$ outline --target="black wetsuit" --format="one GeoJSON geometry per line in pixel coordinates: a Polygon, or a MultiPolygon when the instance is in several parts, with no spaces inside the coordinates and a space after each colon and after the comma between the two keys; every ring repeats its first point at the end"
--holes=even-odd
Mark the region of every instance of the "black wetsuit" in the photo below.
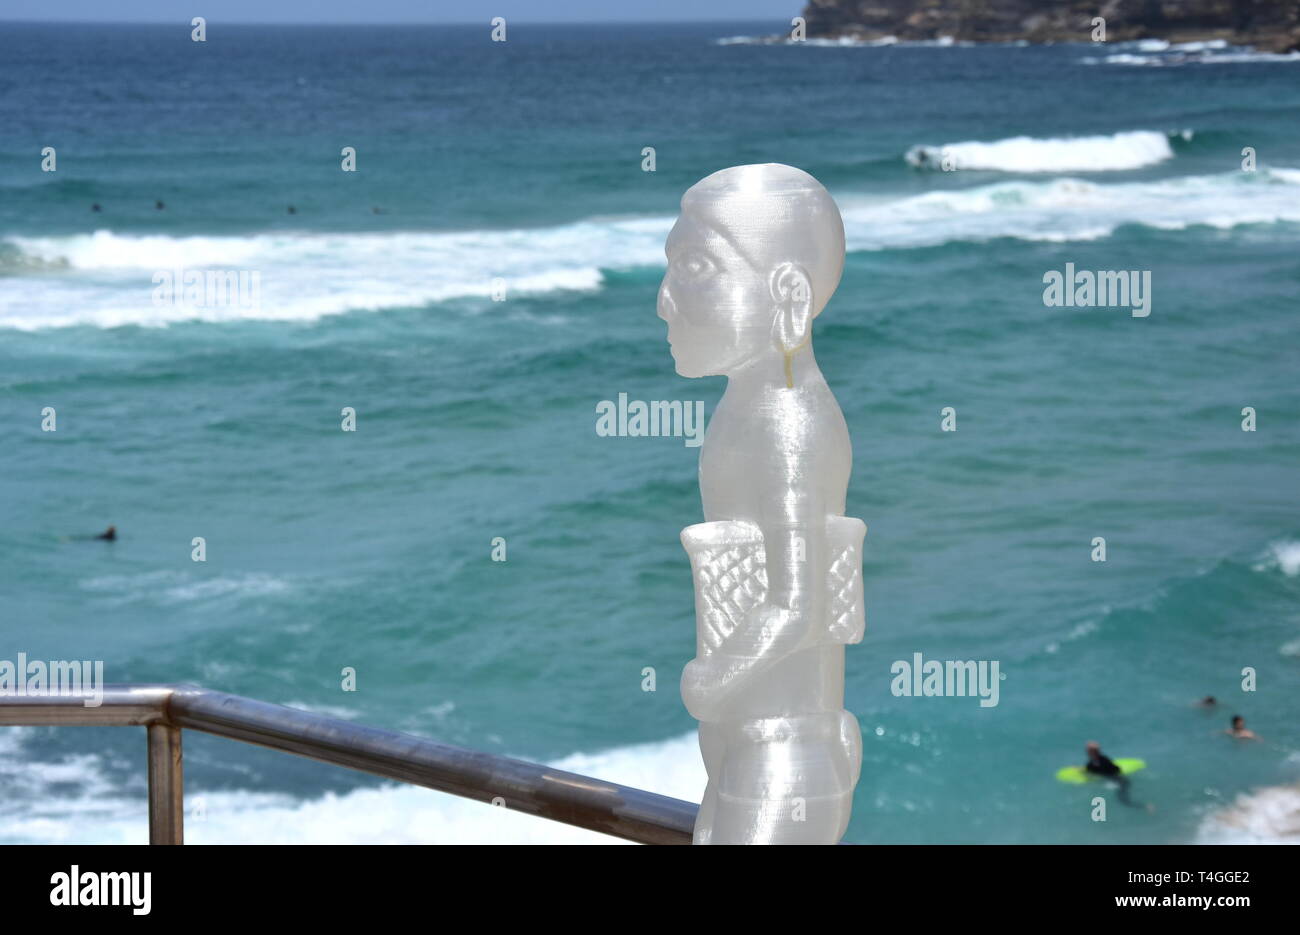
{"type": "Polygon", "coordinates": [[[1108,777],[1113,777],[1121,775],[1121,770],[1113,761],[1099,752],[1091,755],[1085,769],[1089,772],[1108,777]]]}
{"type": "Polygon", "coordinates": [[[1085,767],[1087,772],[1107,778],[1116,782],[1119,788],[1118,797],[1122,804],[1135,805],[1129,798],[1129,780],[1122,774],[1121,770],[1112,760],[1101,753],[1097,752],[1091,755],[1085,767]]]}

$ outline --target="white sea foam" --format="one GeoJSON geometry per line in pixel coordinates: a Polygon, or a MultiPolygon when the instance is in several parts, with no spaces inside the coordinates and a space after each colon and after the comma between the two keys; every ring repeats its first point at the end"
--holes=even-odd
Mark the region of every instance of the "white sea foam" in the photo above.
{"type": "MultiPolygon", "coordinates": [[[[250,792],[209,792],[187,788],[186,842],[197,844],[256,843],[300,844],[357,843],[613,844],[620,840],[510,810],[509,802],[497,807],[407,785],[388,785],[302,801],[289,796],[250,792]]],[[[56,765],[22,766],[35,779],[11,807],[0,802],[0,839],[13,842],[84,843],[144,843],[148,834],[142,792],[107,789],[95,757],[82,757],[56,765]],[[56,772],[63,781],[74,779],[84,784],[76,795],[46,789],[56,772]]],[[[694,732],[676,739],[566,757],[554,763],[554,767],[692,801],[700,800],[706,780],[694,732]]]]}
{"type": "MultiPolygon", "coordinates": [[[[109,233],[45,238],[9,237],[8,245],[58,267],[58,271],[9,276],[0,295],[0,327],[34,330],[80,324],[103,327],[165,325],[174,321],[252,319],[309,321],[347,311],[415,307],[453,299],[478,297],[480,311],[516,315],[511,303],[490,303],[493,277],[504,277],[510,295],[567,290],[595,291],[602,287],[604,271],[663,265],[663,242],[674,220],[670,216],[635,219],[593,219],[559,227],[533,230],[348,234],[311,233],[177,238],[109,233]],[[185,268],[249,268],[262,271],[260,307],[200,308],[152,305],[152,272],[175,263],[185,268]]],[[[1032,241],[1063,242],[1102,239],[1126,223],[1175,231],[1199,224],[1226,230],[1237,225],[1300,221],[1300,168],[1261,168],[1258,172],[1178,177],[1144,182],[1102,183],[1065,177],[1048,180],[1019,180],[898,197],[839,194],[850,251],[908,248],[1009,237],[1032,241]]]]}
{"type": "Polygon", "coordinates": [[[34,727],[0,728],[0,787],[5,790],[4,800],[0,800],[0,843],[57,843],[74,840],[77,833],[100,822],[110,823],[132,810],[132,800],[139,797],[117,788],[105,772],[101,758],[95,754],[72,754],[54,762],[30,763],[24,748],[35,732],[34,727]]]}
{"type": "Polygon", "coordinates": [[[1204,844],[1300,844],[1300,785],[1265,787],[1238,797],[1233,804],[1206,817],[1198,830],[1196,842],[1204,844]]]}
{"type": "MultiPolygon", "coordinates": [[[[1173,44],[1165,43],[1166,48],[1183,52],[1198,52],[1228,49],[1233,47],[1225,40],[1220,39],[1216,40],[1195,41],[1173,44]]],[[[1243,47],[1242,51],[1250,51],[1243,47]]]]}
{"type": "Polygon", "coordinates": [[[898,46],[910,48],[934,48],[973,47],[975,43],[967,41],[957,41],[953,36],[941,36],[931,40],[902,40],[893,35],[871,38],[848,35],[833,37],[813,37],[797,40],[785,35],[754,36],[737,35],[716,39],[715,44],[720,46],[737,45],[782,45],[833,48],[875,48],[889,46],[898,46]]]}
{"type": "Polygon", "coordinates": [[[1287,577],[1294,577],[1300,573],[1300,542],[1289,541],[1276,544],[1273,549],[1278,566],[1287,577]]]}
{"type": "Polygon", "coordinates": [[[1255,571],[1279,570],[1288,577],[1294,577],[1300,574],[1300,542],[1288,540],[1271,543],[1264,559],[1252,566],[1255,571]]]}
{"type": "Polygon", "coordinates": [[[1102,56],[1086,56],[1081,59],[1083,64],[1158,67],[1193,65],[1274,63],[1281,62],[1300,62],[1300,52],[1278,53],[1263,52],[1247,46],[1234,46],[1223,40],[1197,41],[1173,44],[1159,38],[1115,44],[1113,53],[1102,56]]]}
{"type": "Polygon", "coordinates": [[[671,219],[592,220],[545,229],[340,234],[304,233],[179,237],[130,235],[104,231],[67,237],[11,237],[6,240],[21,256],[53,271],[9,278],[12,287],[0,293],[0,325],[27,330],[79,324],[113,327],[123,325],[161,325],[184,320],[311,320],[348,311],[411,307],[462,297],[491,297],[496,277],[504,278],[508,295],[599,289],[603,270],[659,263],[671,219]],[[174,270],[244,270],[260,272],[260,297],[257,307],[153,304],[154,272],[174,270]]]}
{"type": "Polygon", "coordinates": [[[970,188],[936,191],[900,200],[870,199],[852,195],[839,198],[851,249],[864,250],[930,246],[955,241],[982,241],[1002,237],[1045,242],[1094,241],[1111,235],[1122,225],[1139,225],[1165,230],[1182,230],[1197,224],[1224,230],[1240,225],[1300,221],[1300,181],[1295,170],[1280,172],[1262,168],[1259,172],[1169,178],[1156,181],[1106,184],[1066,177],[1047,181],[1011,181],[970,188]]]}
{"type": "Polygon", "coordinates": [[[952,170],[988,170],[1023,173],[1097,172],[1130,170],[1157,164],[1173,157],[1168,134],[1139,129],[1110,135],[1052,138],[1017,137],[988,142],[970,141],[912,147],[905,155],[907,162],[918,167],[940,170],[946,161],[952,170]]]}
{"type": "Polygon", "coordinates": [[[0,764],[11,762],[10,758],[17,754],[26,738],[34,728],[22,726],[0,728],[0,764]]]}
{"type": "Polygon", "coordinates": [[[156,571],[133,575],[110,575],[87,579],[79,583],[82,589],[104,595],[114,603],[127,603],[137,601],[162,604],[176,604],[227,598],[258,598],[290,591],[292,584],[287,580],[263,573],[249,573],[240,575],[207,577],[184,572],[166,571],[156,571]]]}

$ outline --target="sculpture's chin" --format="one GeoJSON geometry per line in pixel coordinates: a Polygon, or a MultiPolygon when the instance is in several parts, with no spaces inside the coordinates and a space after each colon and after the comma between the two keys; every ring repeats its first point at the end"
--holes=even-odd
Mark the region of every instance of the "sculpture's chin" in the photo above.
{"type": "Polygon", "coordinates": [[[672,352],[675,366],[675,370],[678,375],[688,378],[696,378],[704,375],[700,368],[689,360],[679,357],[675,349],[672,352]]]}
{"type": "Polygon", "coordinates": [[[717,375],[717,371],[704,367],[681,365],[680,364],[675,368],[678,375],[688,378],[700,378],[717,375]]]}

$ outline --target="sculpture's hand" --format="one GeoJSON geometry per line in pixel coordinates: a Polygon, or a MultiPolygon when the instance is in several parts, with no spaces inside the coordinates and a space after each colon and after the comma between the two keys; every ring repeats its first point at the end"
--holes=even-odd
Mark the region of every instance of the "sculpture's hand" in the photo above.
{"type": "Polygon", "coordinates": [[[716,672],[721,661],[718,656],[712,654],[691,660],[683,670],[680,686],[682,698],[689,713],[697,720],[710,722],[719,720],[719,701],[718,692],[720,677],[716,672]]]}
{"type": "Polygon", "coordinates": [[[725,717],[728,700],[756,676],[799,647],[809,632],[807,621],[787,608],[766,604],[756,605],[746,616],[746,620],[715,650],[691,661],[684,669],[681,684],[682,696],[688,710],[697,720],[717,721],[725,717]]]}

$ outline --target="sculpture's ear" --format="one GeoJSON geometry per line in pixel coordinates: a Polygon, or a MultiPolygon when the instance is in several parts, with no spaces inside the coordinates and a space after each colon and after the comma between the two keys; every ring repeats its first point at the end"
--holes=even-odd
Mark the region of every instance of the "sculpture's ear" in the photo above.
{"type": "Polygon", "coordinates": [[[812,319],[813,299],[811,280],[803,266],[786,262],[776,267],[771,276],[771,291],[776,305],[776,314],[773,326],[773,336],[778,349],[785,353],[792,353],[808,341],[812,319]]]}

